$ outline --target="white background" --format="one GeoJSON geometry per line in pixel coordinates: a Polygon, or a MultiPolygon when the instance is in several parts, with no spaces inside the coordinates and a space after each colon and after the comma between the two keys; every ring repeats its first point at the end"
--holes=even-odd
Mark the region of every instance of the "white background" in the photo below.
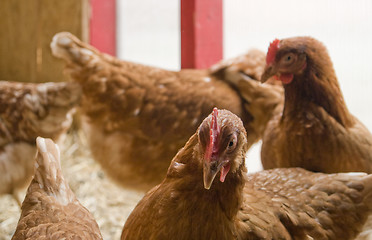
{"type": "MultiPolygon", "coordinates": [[[[372,82],[372,0],[314,0],[310,1],[300,0],[263,0],[259,1],[251,0],[224,0],[224,57],[229,58],[243,53],[250,48],[258,48],[266,52],[269,42],[276,38],[281,38],[304,35],[312,36],[322,41],[327,47],[331,56],[346,102],[351,112],[361,120],[372,131],[372,82]]],[[[180,26],[179,22],[180,12],[179,0],[117,0],[118,32],[118,54],[120,58],[173,70],[180,70],[180,26]]],[[[259,157],[260,146],[255,146],[249,153],[247,160],[248,171],[252,172],[261,169],[259,157]]]]}

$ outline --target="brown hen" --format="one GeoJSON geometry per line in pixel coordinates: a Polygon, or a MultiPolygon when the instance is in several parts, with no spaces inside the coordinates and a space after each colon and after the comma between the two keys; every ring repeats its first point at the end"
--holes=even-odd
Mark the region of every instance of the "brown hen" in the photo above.
{"type": "Polygon", "coordinates": [[[275,40],[270,46],[267,56],[265,72],[262,76],[262,82],[273,76],[282,82],[285,90],[285,98],[284,109],[277,114],[269,123],[264,135],[261,156],[264,169],[280,167],[300,167],[313,171],[329,173],[342,172],[372,172],[372,135],[364,125],[349,112],[344,101],[330,57],[324,45],[315,39],[308,37],[296,37],[280,40],[275,40]]]}
{"type": "Polygon", "coordinates": [[[372,208],[372,176],[364,173],[352,173],[332,174],[314,173],[298,168],[267,170],[246,176],[245,155],[248,148],[246,133],[242,122],[237,116],[226,110],[215,111],[205,119],[197,131],[173,159],[163,182],[149,191],[132,212],[124,226],[121,239],[137,240],[142,239],[156,240],[177,239],[224,239],[352,239],[361,229],[372,208]],[[219,173],[219,180],[214,180],[219,173]]]}
{"type": "Polygon", "coordinates": [[[79,203],[62,174],[60,164],[60,152],[58,146],[50,139],[45,139],[38,136],[37,141],[36,171],[32,181],[29,187],[24,201],[22,205],[22,211],[18,225],[12,240],[25,240],[38,239],[42,240],[79,239],[102,239],[98,226],[90,212],[79,203]]]}
{"type": "MultiPolygon", "coordinates": [[[[172,157],[194,132],[199,124],[215,106],[228,109],[242,118],[245,126],[252,133],[248,141],[249,146],[261,138],[261,134],[251,122],[260,123],[257,117],[246,111],[245,104],[255,108],[255,101],[247,102],[227,83],[223,79],[218,77],[223,70],[183,70],[176,72],[120,60],[102,53],[68,33],[58,33],[53,39],[51,46],[53,54],[67,62],[67,70],[75,81],[81,84],[83,89],[82,111],[85,117],[84,124],[94,158],[99,162],[109,175],[123,185],[140,189],[147,189],[159,183],[164,177],[172,157]]],[[[263,61],[256,61],[257,55],[262,59],[265,54],[256,52],[244,58],[254,64],[236,67],[237,71],[241,71],[246,67],[252,67],[251,76],[257,76],[256,71],[262,71],[263,61]]]]}
{"type": "Polygon", "coordinates": [[[20,205],[17,194],[18,190],[28,185],[33,174],[34,164],[34,160],[29,156],[34,156],[36,152],[35,140],[37,136],[41,136],[51,138],[56,141],[65,133],[70,126],[72,121],[72,116],[76,107],[80,100],[81,92],[80,86],[75,83],[42,83],[38,84],[30,83],[20,83],[4,81],[0,81],[0,183],[0,194],[12,194],[20,205]]]}

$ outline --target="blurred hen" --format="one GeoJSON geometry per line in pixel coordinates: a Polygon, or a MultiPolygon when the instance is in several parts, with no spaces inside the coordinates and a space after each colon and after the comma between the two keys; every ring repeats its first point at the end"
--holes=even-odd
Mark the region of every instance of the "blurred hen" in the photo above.
{"type": "MultiPolygon", "coordinates": [[[[122,184],[131,187],[147,189],[158,183],[163,179],[170,161],[177,151],[193,133],[201,122],[215,106],[228,109],[235,113],[243,119],[244,125],[251,134],[248,140],[249,147],[262,136],[262,131],[267,122],[247,111],[247,106],[252,109],[260,109],[268,102],[264,100],[256,103],[254,98],[249,101],[241,98],[238,92],[220,77],[229,66],[226,62],[216,66],[212,69],[197,70],[191,69],[176,72],[120,60],[105,54],[82,42],[69,33],[62,32],[55,35],[51,44],[53,54],[67,62],[66,70],[76,82],[80,83],[83,89],[82,108],[85,128],[93,155],[110,176],[122,184]]],[[[253,64],[241,64],[234,71],[250,72],[252,79],[260,75],[264,64],[264,56],[262,52],[255,51],[254,54],[247,54],[244,58],[246,62],[252,61],[253,64]]],[[[281,99],[273,101],[269,100],[271,105],[276,105],[281,99]]],[[[270,108],[266,108],[266,114],[271,115],[270,108]]],[[[250,91],[262,91],[261,87],[250,91]]],[[[265,95],[269,99],[272,95],[265,95]]]]}
{"type": "Polygon", "coordinates": [[[18,190],[28,185],[33,174],[34,160],[29,156],[34,156],[36,152],[35,140],[37,136],[41,136],[51,138],[56,141],[65,133],[70,126],[72,121],[72,116],[76,107],[80,100],[81,92],[80,86],[75,83],[18,83],[14,82],[0,81],[0,187],[0,194],[13,194],[20,205],[17,193],[18,190]]]}

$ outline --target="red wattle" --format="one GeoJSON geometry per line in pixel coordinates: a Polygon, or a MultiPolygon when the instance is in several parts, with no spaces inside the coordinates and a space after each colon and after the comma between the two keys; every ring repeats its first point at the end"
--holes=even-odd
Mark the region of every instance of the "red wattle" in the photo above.
{"type": "Polygon", "coordinates": [[[229,162],[227,165],[222,166],[221,170],[220,171],[220,182],[224,182],[227,174],[229,171],[231,166],[229,162]]]}
{"type": "Polygon", "coordinates": [[[288,84],[292,82],[293,78],[294,77],[292,73],[283,73],[285,74],[281,74],[279,78],[280,80],[280,82],[281,80],[283,84],[288,84]]]}

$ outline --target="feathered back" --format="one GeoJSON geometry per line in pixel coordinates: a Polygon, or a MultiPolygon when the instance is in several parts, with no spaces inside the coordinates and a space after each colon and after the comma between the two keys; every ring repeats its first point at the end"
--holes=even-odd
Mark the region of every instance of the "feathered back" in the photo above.
{"type": "Polygon", "coordinates": [[[257,49],[250,49],[246,54],[238,56],[234,58],[222,60],[214,65],[209,69],[212,75],[216,75],[226,80],[234,85],[240,80],[240,74],[246,75],[256,80],[260,79],[261,76],[264,70],[265,62],[265,53],[257,49]]]}
{"type": "Polygon", "coordinates": [[[70,126],[72,121],[72,115],[75,111],[75,107],[80,103],[81,95],[81,88],[79,84],[73,82],[49,83],[22,83],[6,81],[0,81],[0,117],[1,121],[0,126],[0,144],[3,145],[13,142],[20,141],[25,141],[33,145],[37,136],[51,138],[56,141],[70,126]]]}

